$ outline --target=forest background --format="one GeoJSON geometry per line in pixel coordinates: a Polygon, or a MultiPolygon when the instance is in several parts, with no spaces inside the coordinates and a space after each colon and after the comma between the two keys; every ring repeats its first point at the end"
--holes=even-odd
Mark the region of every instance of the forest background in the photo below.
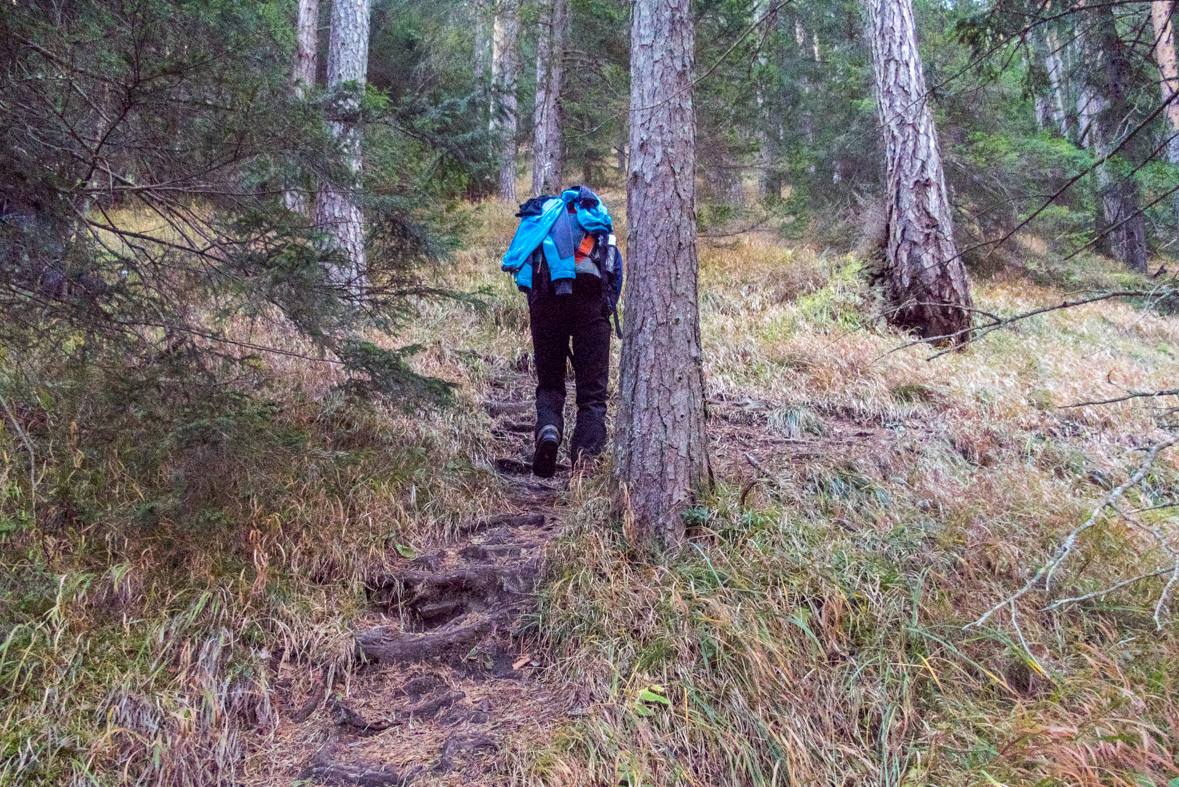
{"type": "MultiPolygon", "coordinates": [[[[577,687],[560,717],[500,748],[488,783],[1174,784],[1179,775],[1178,649],[1172,610],[1177,561],[1175,426],[1179,123],[1170,2],[914,4],[918,40],[958,244],[974,293],[979,339],[948,356],[887,325],[884,161],[869,28],[859,3],[700,2],[691,4],[695,35],[694,115],[704,369],[716,488],[684,514],[690,544],[670,558],[637,547],[613,502],[611,467],[575,482],[525,639],[547,658],[543,686],[577,687]]],[[[513,203],[545,188],[582,182],[600,191],[624,227],[631,110],[631,4],[612,0],[291,2],[40,0],[1,7],[0,302],[0,784],[280,783],[298,778],[310,739],[293,734],[290,709],[319,688],[361,679],[353,625],[369,611],[372,577],[503,505],[511,494],[497,463],[507,449],[483,405],[528,368],[527,309],[497,268],[515,225],[513,203]],[[333,31],[365,9],[364,59],[330,61],[333,31]],[[298,23],[300,9],[314,8],[312,59],[298,23]]]]}

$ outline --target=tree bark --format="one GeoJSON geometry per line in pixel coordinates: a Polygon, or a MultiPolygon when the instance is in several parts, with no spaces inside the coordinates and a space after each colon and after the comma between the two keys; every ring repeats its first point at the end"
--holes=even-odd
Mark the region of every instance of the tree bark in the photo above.
{"type": "Polygon", "coordinates": [[[887,238],[885,267],[882,272],[888,304],[888,323],[926,338],[951,337],[958,343],[967,339],[973,306],[964,265],[954,243],[952,219],[934,121],[927,100],[927,92],[919,56],[911,0],[867,0],[877,99],[885,150],[887,238]]]}
{"type": "Polygon", "coordinates": [[[769,132],[773,122],[770,106],[766,99],[765,73],[768,61],[764,54],[758,56],[758,77],[755,96],[758,110],[756,136],[758,144],[757,162],[758,192],[758,200],[765,200],[770,192],[771,173],[776,157],[776,151],[772,145],[773,138],[769,132]]]}
{"type": "Polygon", "coordinates": [[[491,130],[499,135],[501,146],[501,165],[499,181],[499,195],[502,200],[516,202],[516,166],[517,148],[516,139],[518,119],[517,88],[519,15],[521,0],[499,0],[494,23],[492,73],[492,99],[491,130]]]}
{"type": "Polygon", "coordinates": [[[347,266],[335,272],[334,279],[356,292],[363,291],[366,269],[363,214],[358,203],[362,165],[361,149],[360,100],[363,95],[367,69],[370,10],[369,0],[333,0],[330,41],[327,64],[328,116],[330,129],[345,150],[353,177],[348,183],[326,183],[322,189],[317,202],[316,226],[331,235],[330,245],[346,258],[347,266]]]}
{"type": "Polygon", "coordinates": [[[705,180],[707,187],[707,193],[706,198],[710,198],[712,203],[729,207],[742,207],[745,203],[745,198],[740,166],[733,156],[726,151],[722,151],[720,159],[705,171],[705,180]]]}
{"type": "Polygon", "coordinates": [[[542,0],[538,43],[533,172],[532,177],[532,194],[557,193],[562,187],[562,115],[561,99],[564,71],[564,59],[570,13],[567,0],[542,0]]]}
{"type": "MultiPolygon", "coordinates": [[[[319,0],[299,0],[297,15],[297,33],[296,54],[292,74],[292,88],[294,96],[299,99],[304,98],[307,90],[316,84],[319,0]]],[[[286,192],[283,199],[288,210],[305,215],[310,215],[309,194],[293,189],[286,192]]]]}
{"type": "MultiPolygon", "coordinates": [[[[1177,61],[1172,18],[1173,6],[1170,0],[1152,0],[1152,20],[1156,44],[1155,49],[1160,75],[1160,88],[1163,102],[1169,102],[1166,111],[1168,133],[1170,137],[1167,147],[1168,160],[1173,167],[1179,167],[1179,99],[1175,96],[1179,88],[1179,65],[1177,61]]],[[[1179,191],[1172,198],[1176,221],[1179,229],[1179,191]]]]}
{"type": "Polygon", "coordinates": [[[491,0],[475,0],[473,7],[472,22],[474,26],[474,56],[473,67],[476,84],[481,91],[488,90],[486,81],[491,60],[492,50],[492,38],[488,31],[487,3],[491,0]]]}
{"type": "Polygon", "coordinates": [[[319,0],[299,0],[297,22],[297,49],[293,72],[294,94],[300,98],[304,97],[306,89],[314,86],[316,81],[318,33],[319,0]]]}
{"type": "MultiPolygon", "coordinates": [[[[799,76],[799,83],[802,89],[803,97],[803,108],[800,119],[801,130],[808,147],[814,148],[815,134],[813,116],[810,110],[810,96],[812,92],[811,83],[808,74],[804,73],[799,76]]],[[[795,17],[795,38],[798,48],[800,68],[806,68],[803,64],[808,58],[806,34],[801,18],[795,17]]],[[[819,59],[816,40],[814,52],[816,63],[819,59]]],[[[807,168],[809,173],[813,174],[815,166],[811,165],[807,168]]]]}
{"type": "Polygon", "coordinates": [[[1066,96],[1067,92],[1065,72],[1061,55],[1061,48],[1055,32],[1050,31],[1046,37],[1046,68],[1049,80],[1051,95],[1051,112],[1054,123],[1062,138],[1068,139],[1070,130],[1069,118],[1066,109],[1066,96]]]}
{"type": "Polygon", "coordinates": [[[698,305],[695,186],[695,126],[692,98],[694,31],[688,0],[634,0],[632,7],[631,50],[631,100],[628,190],[628,238],[629,270],[626,282],[626,307],[620,371],[620,404],[616,428],[617,474],[639,538],[677,550],[684,537],[683,511],[712,483],[705,429],[704,381],[698,305]]]}
{"type": "MultiPolygon", "coordinates": [[[[1112,9],[1107,5],[1094,5],[1087,9],[1089,16],[1087,28],[1082,33],[1082,48],[1091,50],[1087,69],[1089,134],[1095,155],[1102,157],[1109,155],[1120,142],[1123,123],[1133,110],[1130,92],[1132,69],[1117,31],[1112,9]]],[[[1120,176],[1107,161],[1096,172],[1102,204],[1106,245],[1110,254],[1133,271],[1145,272],[1147,267],[1145,219],[1140,210],[1140,194],[1138,185],[1132,176],[1120,176]]]]}

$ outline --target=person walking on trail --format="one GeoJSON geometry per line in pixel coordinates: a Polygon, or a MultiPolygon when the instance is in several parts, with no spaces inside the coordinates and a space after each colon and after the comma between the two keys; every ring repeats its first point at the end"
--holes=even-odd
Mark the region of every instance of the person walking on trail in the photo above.
{"type": "Polygon", "coordinates": [[[560,197],[540,196],[523,203],[517,216],[522,220],[501,267],[513,276],[519,289],[527,294],[537,377],[535,447],[532,470],[538,477],[549,478],[555,474],[558,451],[563,440],[567,358],[571,358],[575,377],[577,413],[569,454],[573,466],[591,464],[604,450],[607,436],[605,423],[610,352],[611,314],[615,330],[621,338],[616,308],[621,293],[623,260],[617,248],[609,211],[595,193],[584,185],[565,190],[560,197]]]}

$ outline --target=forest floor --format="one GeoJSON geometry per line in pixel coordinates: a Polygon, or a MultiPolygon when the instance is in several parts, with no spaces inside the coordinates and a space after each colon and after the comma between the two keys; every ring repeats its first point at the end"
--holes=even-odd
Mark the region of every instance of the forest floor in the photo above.
{"type": "MultiPolygon", "coordinates": [[[[1168,604],[1154,620],[1165,577],[1150,576],[1104,595],[1046,610],[1051,601],[1093,593],[1174,562],[1150,533],[1176,534],[1179,451],[1164,453],[1123,503],[1128,516],[1099,516],[1053,581],[977,627],[965,627],[1020,588],[1160,437],[1157,401],[1071,408],[1074,403],[1177,385],[1179,320],[1118,300],[1047,313],[941,358],[879,325],[859,259],[761,235],[702,246],[701,305],[715,494],[687,513],[690,542],[674,559],[653,560],[634,545],[612,501],[611,468],[542,482],[528,476],[531,381],[526,303],[497,268],[516,223],[506,207],[469,207],[468,247],[434,272],[437,283],[479,295],[483,306],[429,301],[397,341],[422,346],[413,366],[459,385],[451,408],[372,406],[348,398],[333,367],[277,354],[258,361],[272,405],[182,422],[129,421],[141,436],[90,448],[84,411],[59,422],[27,412],[27,428],[60,429],[64,472],[40,483],[69,491],[79,524],[9,537],[2,557],[0,783],[318,784],[525,785],[1164,785],[1179,776],[1179,632],[1168,604]],[[160,432],[170,447],[137,470],[137,447],[160,432]]],[[[1026,266],[974,282],[977,308],[1003,315],[1056,303],[1066,294],[1126,283],[1126,277],[1097,256],[1056,264],[1029,252],[1026,266]]],[[[305,353],[295,338],[242,325],[242,338],[305,353]]]]}

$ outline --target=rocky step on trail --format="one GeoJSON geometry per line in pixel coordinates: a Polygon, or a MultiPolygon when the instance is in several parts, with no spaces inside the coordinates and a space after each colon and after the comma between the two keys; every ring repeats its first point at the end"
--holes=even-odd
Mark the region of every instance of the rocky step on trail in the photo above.
{"type": "MultiPolygon", "coordinates": [[[[380,787],[411,784],[494,784],[506,739],[525,746],[530,738],[546,739],[548,730],[568,714],[572,702],[540,679],[544,661],[518,636],[526,615],[534,608],[533,592],[540,574],[545,545],[556,533],[561,486],[524,476],[531,435],[511,427],[499,432],[520,458],[499,462],[506,483],[514,488],[511,506],[521,513],[505,513],[458,527],[453,542],[419,557],[398,560],[392,571],[370,578],[367,589],[372,610],[356,629],[355,640],[367,663],[350,681],[345,694],[338,686],[327,702],[313,700],[289,718],[299,726],[297,736],[308,748],[297,777],[304,783],[380,787]]],[[[489,403],[488,412],[502,421],[521,418],[520,404],[489,403]]]]}
{"type": "Polygon", "coordinates": [[[354,635],[368,665],[352,681],[346,698],[330,699],[309,721],[326,741],[310,757],[299,777],[310,783],[375,786],[405,785],[429,775],[438,779],[450,773],[468,785],[487,775],[494,755],[506,737],[542,729],[568,712],[568,700],[554,695],[540,680],[538,659],[517,636],[524,615],[534,607],[532,594],[539,576],[544,546],[556,530],[552,504],[544,510],[492,518],[470,528],[451,546],[412,560],[370,581],[368,589],[374,611],[365,617],[354,635]]]}

